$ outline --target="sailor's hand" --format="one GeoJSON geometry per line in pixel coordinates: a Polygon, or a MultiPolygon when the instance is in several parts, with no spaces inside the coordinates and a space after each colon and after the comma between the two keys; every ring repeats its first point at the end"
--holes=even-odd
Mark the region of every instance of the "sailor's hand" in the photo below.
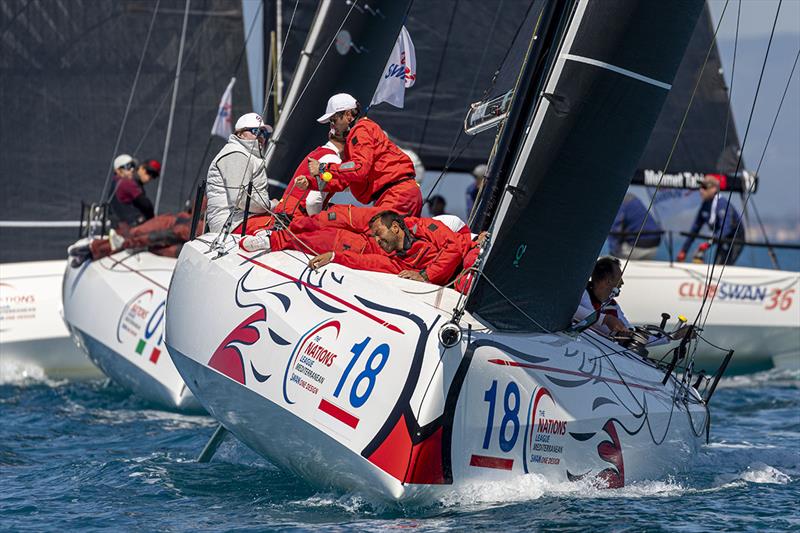
{"type": "Polygon", "coordinates": [[[623,322],[619,319],[611,315],[606,315],[605,319],[603,323],[610,329],[612,333],[618,334],[620,333],[629,332],[629,330],[623,322]]]}
{"type": "Polygon", "coordinates": [[[417,281],[427,281],[420,272],[412,270],[403,270],[397,275],[401,278],[405,279],[409,279],[417,281]]]}
{"type": "Polygon", "coordinates": [[[326,265],[332,261],[334,256],[334,252],[327,252],[318,255],[311,259],[308,264],[311,269],[315,270],[326,265]]]}
{"type": "Polygon", "coordinates": [[[309,185],[309,181],[307,177],[302,175],[295,178],[295,187],[296,187],[300,190],[304,191],[308,189],[309,185]]]}
{"type": "Polygon", "coordinates": [[[678,262],[682,262],[685,261],[687,253],[683,250],[679,252],[677,256],[677,260],[678,262]]]}
{"type": "Polygon", "coordinates": [[[486,231],[481,231],[475,240],[476,243],[480,245],[484,243],[486,240],[488,236],[488,232],[486,231]]]}
{"type": "Polygon", "coordinates": [[[319,161],[309,157],[308,160],[308,164],[309,172],[311,176],[318,176],[319,174],[320,165],[319,161]]]}

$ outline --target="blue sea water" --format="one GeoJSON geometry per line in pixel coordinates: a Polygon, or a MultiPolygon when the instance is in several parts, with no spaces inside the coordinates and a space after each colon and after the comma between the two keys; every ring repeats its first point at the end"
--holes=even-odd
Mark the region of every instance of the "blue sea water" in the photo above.
{"type": "Polygon", "coordinates": [[[0,530],[94,530],[371,530],[408,529],[424,531],[455,529],[478,530],[608,530],[619,531],[800,530],[800,371],[773,371],[724,379],[712,402],[714,416],[710,444],[704,446],[693,471],[679,477],[635,484],[618,490],[604,490],[582,484],[549,484],[532,475],[511,484],[486,483],[454,492],[425,507],[386,505],[358,494],[333,492],[315,487],[277,469],[236,442],[227,440],[211,463],[201,465],[193,461],[216,426],[210,418],[159,411],[105,381],[52,381],[33,371],[0,380],[0,530]]]}

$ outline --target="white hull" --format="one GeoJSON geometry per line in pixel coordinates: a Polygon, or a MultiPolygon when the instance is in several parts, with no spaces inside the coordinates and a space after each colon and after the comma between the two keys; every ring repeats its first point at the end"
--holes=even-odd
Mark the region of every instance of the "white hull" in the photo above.
{"type": "Polygon", "coordinates": [[[0,358],[9,368],[35,366],[51,377],[97,377],[99,373],[82,351],[75,346],[61,316],[61,289],[66,260],[0,264],[0,358]]]}
{"type": "Polygon", "coordinates": [[[67,267],[63,289],[64,319],[78,344],[103,373],[138,396],[166,408],[187,411],[197,411],[202,408],[185,385],[165,351],[163,336],[167,288],[176,261],[146,252],[131,254],[123,252],[97,261],[89,261],[77,268],[67,267]]]}
{"type": "Polygon", "coordinates": [[[241,440],[274,463],[320,485],[371,492],[390,499],[427,498],[440,491],[481,480],[510,480],[527,473],[537,473],[555,481],[596,478],[614,488],[641,479],[659,478],[689,465],[698,443],[704,438],[707,412],[694,389],[680,388],[672,378],[662,387],[663,372],[629,353],[602,356],[603,340],[591,334],[573,338],[563,335],[511,335],[487,332],[474,318],[464,318],[473,327],[454,348],[444,349],[436,336],[458,298],[455,292],[383,274],[358,272],[332,264],[316,274],[305,268],[305,257],[295,252],[253,256],[234,250],[212,262],[205,243],[195,240],[184,247],[168,294],[166,339],[171,358],[202,405],[241,440]]]}
{"type": "MultiPolygon", "coordinates": [[[[774,364],[800,366],[800,273],[774,270],[731,266],[726,267],[720,283],[721,266],[714,269],[714,280],[710,290],[716,292],[702,336],[717,346],[736,350],[728,370],[735,372],[752,371],[770,367],[774,364]]],[[[681,313],[692,321],[700,308],[706,289],[707,265],[650,261],[630,261],[624,275],[625,285],[619,301],[628,318],[635,324],[659,323],[661,312],[671,313],[673,319],[681,313]]],[[[718,366],[724,353],[701,341],[696,352],[698,366],[714,370],[718,366]]]]}

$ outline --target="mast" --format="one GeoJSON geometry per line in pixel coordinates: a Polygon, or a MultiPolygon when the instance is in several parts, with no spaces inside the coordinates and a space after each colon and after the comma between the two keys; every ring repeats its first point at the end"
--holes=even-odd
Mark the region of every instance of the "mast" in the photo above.
{"type": "Polygon", "coordinates": [[[157,193],[154,208],[155,213],[158,214],[167,165],[170,143],[174,120],[174,116],[177,99],[186,35],[191,0],[186,0],[185,5],[182,29],[177,62],[171,104],[162,160],[161,175],[158,184],[157,193]]]}
{"type": "Polygon", "coordinates": [[[349,93],[365,106],[369,103],[395,43],[411,0],[388,0],[364,2],[359,1],[347,2],[323,0],[319,5],[285,99],[265,156],[268,176],[285,182],[291,177],[297,165],[306,154],[326,140],[327,128],[317,123],[315,119],[321,115],[330,96],[342,92],[349,93]]]}
{"type": "MultiPolygon", "coordinates": [[[[501,165],[495,187],[498,200],[490,226],[490,240],[482,261],[482,270],[466,307],[499,330],[518,332],[541,332],[562,330],[568,326],[586,282],[661,109],[702,8],[702,0],[663,3],[632,0],[577,1],[559,24],[560,28],[542,90],[534,93],[533,113],[527,118],[522,138],[508,141],[514,159],[507,171],[501,165]]],[[[510,118],[518,106],[525,106],[531,95],[517,94],[511,106],[510,118]]],[[[497,148],[516,132],[513,127],[502,130],[497,148]]],[[[496,149],[495,158],[503,156],[496,149]]]]}

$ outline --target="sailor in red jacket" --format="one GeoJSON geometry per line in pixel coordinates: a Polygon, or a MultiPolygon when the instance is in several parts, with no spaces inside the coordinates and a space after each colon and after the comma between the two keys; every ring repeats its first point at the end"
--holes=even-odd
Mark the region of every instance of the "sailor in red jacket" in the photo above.
{"type": "Polygon", "coordinates": [[[356,269],[394,273],[403,278],[429,282],[442,285],[450,281],[462,263],[462,243],[458,236],[443,224],[433,219],[412,217],[404,217],[392,211],[382,211],[371,218],[369,222],[370,232],[384,253],[366,253],[360,254],[349,251],[323,253],[309,260],[309,267],[316,269],[333,261],[339,264],[356,269]]]}
{"type": "Polygon", "coordinates": [[[404,215],[419,216],[423,205],[422,196],[415,178],[414,166],[410,158],[397,147],[374,121],[362,116],[360,105],[350,94],[340,93],[329,98],[325,114],[318,119],[319,123],[330,124],[332,133],[347,136],[342,163],[325,164],[312,157],[308,159],[309,173],[314,179],[299,183],[324,192],[337,192],[349,188],[354,197],[361,203],[374,205],[375,211],[392,210],[404,215]]]}
{"type": "MultiPolygon", "coordinates": [[[[322,192],[297,187],[295,181],[300,177],[304,177],[308,171],[307,159],[303,159],[298,166],[282,197],[272,212],[259,215],[249,215],[247,222],[246,234],[253,235],[266,228],[272,228],[275,224],[274,215],[282,216],[286,224],[297,216],[316,215],[322,210],[327,208],[333,193],[328,191],[322,192]]],[[[327,143],[316,148],[308,154],[307,158],[314,158],[325,163],[337,163],[341,161],[340,155],[344,149],[344,137],[339,138],[330,133],[327,143]]],[[[236,227],[234,233],[238,232],[241,227],[236,227]]]]}

